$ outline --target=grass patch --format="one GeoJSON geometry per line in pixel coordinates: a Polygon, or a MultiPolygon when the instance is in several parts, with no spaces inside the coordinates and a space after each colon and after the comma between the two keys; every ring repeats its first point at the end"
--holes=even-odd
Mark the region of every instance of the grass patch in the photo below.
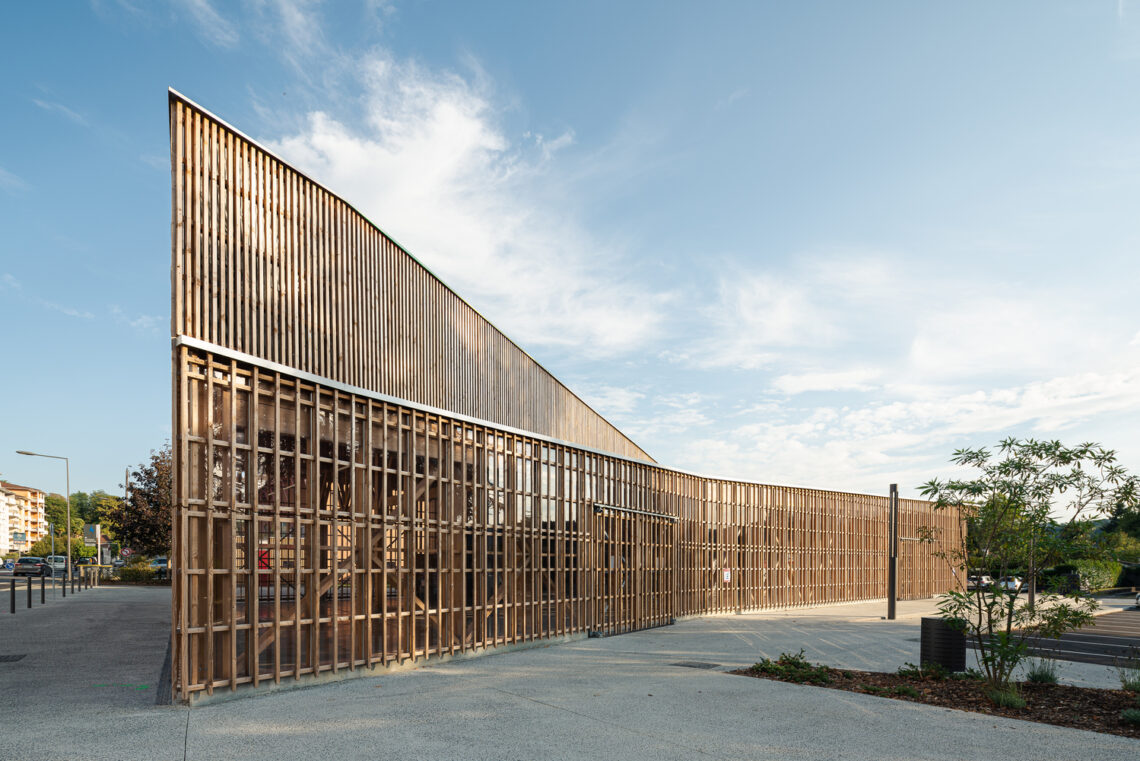
{"type": "Polygon", "coordinates": [[[893,688],[891,692],[896,695],[904,696],[919,699],[920,693],[915,688],[908,685],[901,685],[893,688]]]}
{"type": "Polygon", "coordinates": [[[1017,691],[1016,688],[1011,687],[1004,690],[991,690],[986,694],[992,702],[997,706],[1005,708],[1022,709],[1026,707],[1026,702],[1017,691]]]}

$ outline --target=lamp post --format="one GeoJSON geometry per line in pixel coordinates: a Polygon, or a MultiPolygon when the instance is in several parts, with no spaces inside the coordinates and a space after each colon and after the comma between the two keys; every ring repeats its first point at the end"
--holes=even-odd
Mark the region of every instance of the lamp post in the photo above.
{"type": "Polygon", "coordinates": [[[19,450],[17,450],[17,454],[28,456],[36,456],[65,461],[66,495],[67,517],[67,543],[65,573],[65,581],[71,578],[72,571],[71,550],[71,542],[72,538],[71,531],[70,490],[69,479],[69,461],[67,457],[42,454],[19,450]]]}

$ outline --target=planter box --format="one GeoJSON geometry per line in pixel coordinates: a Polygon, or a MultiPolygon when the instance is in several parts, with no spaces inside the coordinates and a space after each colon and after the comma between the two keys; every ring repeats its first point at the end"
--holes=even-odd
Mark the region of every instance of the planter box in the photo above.
{"type": "Polygon", "coordinates": [[[935,663],[940,665],[952,672],[961,672],[966,670],[966,639],[964,633],[950,626],[944,619],[936,617],[925,617],[921,619],[920,664],[935,663]]]}

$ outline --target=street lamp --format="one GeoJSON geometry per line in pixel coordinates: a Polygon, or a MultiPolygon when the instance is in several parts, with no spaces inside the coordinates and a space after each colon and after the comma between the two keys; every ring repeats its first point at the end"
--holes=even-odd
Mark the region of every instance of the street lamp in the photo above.
{"type": "Polygon", "coordinates": [[[69,461],[67,457],[58,456],[35,453],[27,451],[17,450],[16,454],[28,456],[35,456],[63,460],[65,464],[66,490],[67,520],[67,552],[65,568],[65,579],[70,579],[72,572],[71,552],[72,548],[70,497],[69,470],[69,461]]]}

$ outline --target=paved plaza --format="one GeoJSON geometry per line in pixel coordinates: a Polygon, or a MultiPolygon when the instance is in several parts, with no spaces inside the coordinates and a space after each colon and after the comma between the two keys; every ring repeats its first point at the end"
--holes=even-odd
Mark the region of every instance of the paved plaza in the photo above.
{"type": "MultiPolygon", "coordinates": [[[[581,639],[557,645],[452,661],[329,684],[216,702],[195,708],[155,705],[169,631],[169,589],[106,586],[39,608],[0,617],[0,654],[25,654],[19,661],[0,663],[0,683],[6,706],[1,757],[91,761],[139,759],[527,759],[966,759],[1016,761],[1139,758],[1140,741],[851,693],[734,676],[722,672],[803,647],[809,659],[851,668],[891,670],[918,657],[919,617],[934,610],[930,602],[900,603],[898,621],[882,621],[883,602],[687,620],[672,626],[604,639],[581,639]]],[[[1112,685],[1116,675],[1105,667],[1065,663],[1061,675],[1073,682],[1112,685]]]]}

